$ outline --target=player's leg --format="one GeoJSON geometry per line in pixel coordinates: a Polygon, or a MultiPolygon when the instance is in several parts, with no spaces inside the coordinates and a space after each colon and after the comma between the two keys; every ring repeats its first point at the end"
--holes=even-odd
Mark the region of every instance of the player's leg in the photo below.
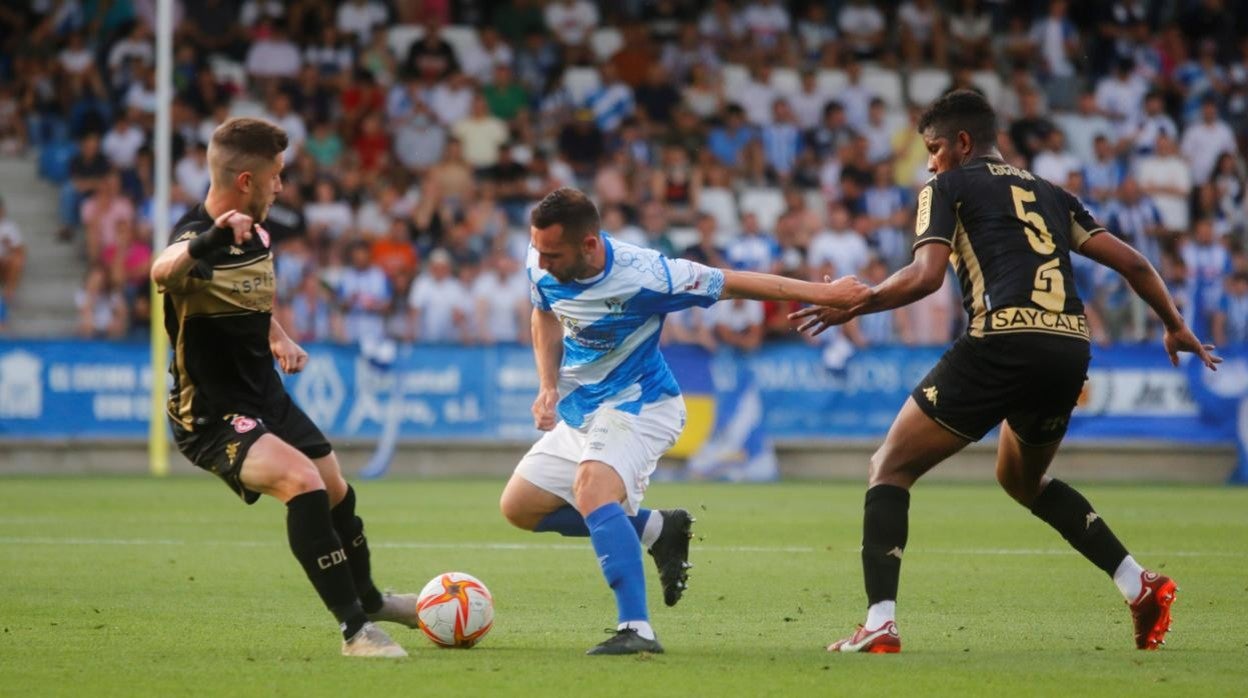
{"type": "Polygon", "coordinates": [[[605,579],[616,598],[619,633],[610,640],[590,650],[589,654],[631,654],[641,651],[662,652],[649,621],[640,543],[621,504],[628,501],[628,494],[620,474],[611,466],[603,462],[588,460],[579,464],[574,485],[575,505],[584,517],[590,532],[590,539],[605,579]]]}
{"type": "Polygon", "coordinates": [[[892,425],[883,443],[871,457],[868,489],[865,497],[861,556],[868,601],[867,619],[858,632],[829,646],[829,651],[854,652],[862,651],[883,653],[899,651],[900,645],[895,623],[895,609],[902,558],[908,538],[908,511],[911,486],[930,469],[966,446],[971,441],[940,425],[920,409],[911,396],[906,401],[892,425]]]}
{"type": "MultiPolygon", "coordinates": [[[[508,482],[500,498],[500,510],[509,523],[524,530],[539,532],[555,532],[566,537],[588,537],[590,533],[584,518],[578,510],[565,499],[532,483],[521,474],[515,473],[508,482]]],[[[663,511],[643,509],[629,519],[643,546],[649,549],[658,540],[664,525],[663,511]]]]}
{"type": "MultiPolygon", "coordinates": [[[[1177,590],[1173,580],[1142,568],[1084,496],[1061,480],[1049,477],[1046,472],[1060,445],[1060,433],[1057,441],[1043,445],[1028,445],[1008,421],[1002,425],[996,468],[997,480],[1010,496],[1052,527],[1076,550],[1111,577],[1132,611],[1137,648],[1153,649],[1162,644],[1170,625],[1170,608],[1177,590]]],[[[1023,431],[1036,432],[1043,420],[1013,419],[1023,431]]],[[[1066,420],[1061,419],[1062,431],[1066,420]]]]}
{"type": "MultiPolygon", "coordinates": [[[[519,463],[500,497],[500,511],[509,523],[524,530],[539,532],[555,532],[567,537],[587,537],[591,534],[583,516],[574,506],[573,486],[584,445],[584,437],[563,422],[541,437],[519,463]]],[[[639,508],[629,520],[642,544],[648,549],[655,545],[664,528],[663,512],[639,508]]]]}
{"type": "Polygon", "coordinates": [[[316,465],[305,455],[273,434],[264,434],[248,450],[238,475],[239,482],[248,490],[273,496],[286,504],[288,541],[292,550],[321,599],[338,621],[344,637],[344,654],[397,657],[407,654],[382,632],[370,623],[360,603],[342,543],[334,527],[326,485],[316,465]]]}

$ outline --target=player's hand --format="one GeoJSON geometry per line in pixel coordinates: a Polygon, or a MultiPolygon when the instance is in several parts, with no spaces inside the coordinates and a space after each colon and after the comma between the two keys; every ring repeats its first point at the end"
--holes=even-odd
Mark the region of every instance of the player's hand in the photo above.
{"type": "Polygon", "coordinates": [[[820,306],[811,306],[789,314],[790,321],[800,324],[796,328],[799,333],[805,333],[812,337],[816,337],[831,327],[845,324],[857,316],[856,309],[831,308],[820,306]]]}
{"type": "Polygon", "coordinates": [[[864,284],[853,275],[841,277],[833,282],[827,275],[823,278],[828,283],[825,289],[825,297],[819,305],[844,309],[855,308],[868,301],[871,295],[871,287],[864,284]]]}
{"type": "Polygon", "coordinates": [[[284,373],[289,374],[300,373],[308,362],[308,355],[305,350],[287,336],[271,343],[271,352],[278,362],[279,366],[284,373]]]}
{"type": "Polygon", "coordinates": [[[532,407],[535,427],[542,431],[551,431],[557,424],[558,420],[556,409],[559,398],[557,390],[548,389],[540,391],[532,407]]]}
{"type": "Polygon", "coordinates": [[[1212,370],[1217,371],[1217,364],[1222,363],[1222,358],[1212,353],[1216,347],[1211,344],[1202,344],[1189,328],[1184,326],[1175,331],[1167,331],[1163,339],[1163,344],[1172,364],[1177,367],[1179,363],[1178,353],[1185,352],[1196,354],[1205,366],[1212,370]]]}
{"type": "Polygon", "coordinates": [[[249,215],[232,209],[218,216],[213,225],[218,228],[231,230],[233,234],[233,245],[241,245],[252,238],[251,230],[254,220],[249,215]]]}

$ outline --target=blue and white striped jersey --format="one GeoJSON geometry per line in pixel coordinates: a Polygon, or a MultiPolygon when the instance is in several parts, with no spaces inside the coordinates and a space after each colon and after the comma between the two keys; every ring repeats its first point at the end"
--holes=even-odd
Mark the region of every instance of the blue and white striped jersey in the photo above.
{"type": "Polygon", "coordinates": [[[659,350],[660,331],[665,314],[693,306],[709,307],[719,299],[725,281],[722,271],[687,260],[666,258],[656,251],[617,241],[602,232],[607,259],[603,273],[593,279],[563,283],[539,268],[537,250],[529,249],[527,264],[533,306],[556,314],[563,328],[563,355],[559,378],[558,416],[571,427],[582,428],[597,410],[606,406],[637,415],[645,405],[679,394],[679,388],[659,350]]]}

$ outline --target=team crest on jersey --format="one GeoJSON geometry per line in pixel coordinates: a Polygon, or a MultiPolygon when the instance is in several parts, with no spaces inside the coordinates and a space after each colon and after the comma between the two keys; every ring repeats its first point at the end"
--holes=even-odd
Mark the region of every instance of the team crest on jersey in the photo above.
{"type": "Polygon", "coordinates": [[[622,314],[626,308],[627,302],[616,297],[614,297],[605,299],[605,303],[610,313],[615,314],[622,314]]]}
{"type": "Polygon", "coordinates": [[[261,241],[265,248],[270,247],[270,237],[269,233],[257,224],[255,228],[258,235],[261,241]]]}
{"type": "Polygon", "coordinates": [[[247,433],[256,427],[257,423],[255,419],[241,415],[235,415],[231,421],[231,425],[236,432],[240,434],[247,433]]]}

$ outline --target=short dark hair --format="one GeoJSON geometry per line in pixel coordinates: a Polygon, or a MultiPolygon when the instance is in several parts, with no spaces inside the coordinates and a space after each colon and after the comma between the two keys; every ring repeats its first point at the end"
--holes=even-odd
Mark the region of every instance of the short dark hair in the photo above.
{"type": "Polygon", "coordinates": [[[241,155],[270,159],[287,149],[289,139],[283,128],[263,119],[241,117],[227,120],[214,131],[211,141],[212,145],[230,150],[241,155]]]}
{"type": "Polygon", "coordinates": [[[563,237],[567,240],[578,240],[590,234],[597,234],[600,227],[600,217],[596,206],[582,191],[571,187],[561,187],[544,197],[531,212],[530,222],[533,227],[543,229],[559,223],[563,228],[563,237]]]}
{"type": "Polygon", "coordinates": [[[996,143],[997,123],[995,111],[982,94],[971,90],[959,89],[948,93],[937,99],[924,111],[919,120],[917,130],[921,134],[931,129],[935,136],[953,140],[959,131],[966,131],[975,145],[990,145],[996,143]]]}

